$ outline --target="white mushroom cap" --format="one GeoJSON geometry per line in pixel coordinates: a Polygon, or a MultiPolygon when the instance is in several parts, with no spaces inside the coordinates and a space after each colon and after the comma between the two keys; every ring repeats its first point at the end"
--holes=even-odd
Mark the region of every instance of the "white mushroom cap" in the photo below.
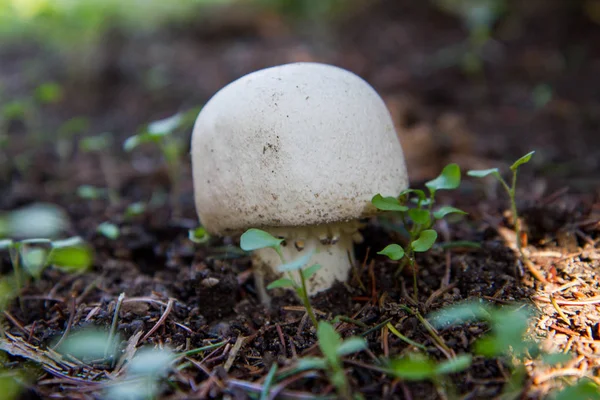
{"type": "Polygon", "coordinates": [[[192,157],[196,207],[202,224],[211,233],[218,234],[239,232],[251,227],[264,227],[314,225],[361,218],[374,212],[370,202],[374,194],[396,195],[408,185],[404,156],[390,115],[383,101],[371,86],[355,74],[337,67],[316,63],[295,63],[264,69],[247,75],[222,88],[202,109],[194,127],[192,143],[192,157]]]}
{"type": "MultiPolygon", "coordinates": [[[[352,230],[356,231],[356,220],[376,212],[370,201],[374,195],[396,196],[409,186],[403,153],[391,116],[382,99],[369,84],[355,74],[337,67],[316,63],[294,63],[260,70],[236,80],[219,91],[204,107],[197,118],[192,137],[192,160],[196,207],[203,226],[213,234],[240,233],[249,228],[261,228],[296,241],[311,243],[312,251],[317,250],[312,262],[322,263],[323,267],[309,283],[309,294],[329,288],[336,280],[345,280],[352,264],[352,230]],[[338,230],[344,237],[335,237],[338,230]],[[308,238],[305,232],[313,232],[308,238]]],[[[279,260],[274,251],[268,249],[256,252],[257,257],[274,273],[279,260]]],[[[290,243],[284,253],[292,259],[300,255],[304,249],[290,243]]]]}

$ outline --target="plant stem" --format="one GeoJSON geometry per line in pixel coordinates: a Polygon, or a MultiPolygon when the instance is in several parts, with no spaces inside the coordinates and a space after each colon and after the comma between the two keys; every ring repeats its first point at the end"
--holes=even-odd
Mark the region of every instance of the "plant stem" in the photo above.
{"type": "Polygon", "coordinates": [[[509,195],[511,204],[511,211],[513,216],[515,229],[517,247],[521,257],[525,258],[522,248],[521,243],[521,226],[517,210],[516,203],[516,187],[517,173],[517,169],[513,170],[512,185],[509,191],[509,195]]]}
{"type": "MultiPolygon", "coordinates": [[[[316,330],[318,327],[318,322],[315,315],[311,305],[306,286],[306,282],[303,274],[302,273],[302,269],[298,270],[300,278],[301,286],[298,286],[292,276],[291,271],[288,275],[293,283],[294,281],[294,288],[296,292],[301,299],[306,310],[316,330]]],[[[273,247],[273,248],[278,254],[282,264],[286,264],[286,260],[281,250],[280,245],[273,247]]]]}
{"type": "Polygon", "coordinates": [[[318,322],[315,315],[310,302],[306,286],[306,281],[304,276],[302,270],[298,270],[302,286],[301,291],[302,289],[301,297],[308,314],[316,330],[318,327],[318,322]]]}

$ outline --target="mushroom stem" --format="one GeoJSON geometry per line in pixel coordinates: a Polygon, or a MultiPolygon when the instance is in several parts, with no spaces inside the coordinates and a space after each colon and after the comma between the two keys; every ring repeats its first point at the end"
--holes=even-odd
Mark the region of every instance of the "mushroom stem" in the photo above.
{"type": "MultiPolygon", "coordinates": [[[[281,246],[281,252],[286,263],[295,260],[308,254],[312,254],[309,263],[304,268],[317,264],[321,265],[320,269],[306,281],[307,291],[309,296],[331,288],[336,281],[346,281],[355,260],[353,246],[357,236],[359,223],[355,222],[347,222],[311,227],[292,227],[270,228],[265,229],[274,236],[285,239],[281,246]]],[[[284,275],[276,269],[282,264],[282,259],[272,248],[256,250],[253,254],[253,264],[255,268],[255,280],[260,296],[267,303],[269,297],[266,293],[264,282],[265,277],[269,282],[284,275]]],[[[297,273],[292,273],[290,277],[294,279],[298,285],[302,284],[297,273]]]]}

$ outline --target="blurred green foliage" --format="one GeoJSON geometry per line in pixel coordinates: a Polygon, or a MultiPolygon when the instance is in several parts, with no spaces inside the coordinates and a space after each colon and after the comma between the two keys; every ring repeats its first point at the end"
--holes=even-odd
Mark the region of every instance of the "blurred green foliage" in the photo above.
{"type": "Polygon", "coordinates": [[[0,39],[28,38],[41,41],[46,44],[57,44],[64,45],[94,42],[111,26],[139,30],[151,29],[161,24],[195,15],[200,6],[224,4],[233,2],[235,0],[132,0],[128,1],[114,0],[0,0],[0,39]]]}

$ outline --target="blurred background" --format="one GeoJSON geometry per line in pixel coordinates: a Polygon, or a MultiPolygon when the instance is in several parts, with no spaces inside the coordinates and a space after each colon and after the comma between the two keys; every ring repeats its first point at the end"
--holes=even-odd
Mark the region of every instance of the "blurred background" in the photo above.
{"type": "Polygon", "coordinates": [[[9,209],[33,200],[65,202],[74,193],[83,198],[124,196],[132,200],[154,199],[157,187],[164,187],[167,194],[176,185],[186,214],[193,215],[188,151],[191,126],[199,109],[217,90],[238,77],[264,67],[298,61],[318,61],[337,65],[361,75],[383,95],[395,120],[408,163],[410,178],[416,184],[437,175],[447,162],[458,162],[464,169],[504,167],[530,150],[537,150],[529,173],[534,183],[529,189],[542,192],[568,185],[572,190],[589,191],[598,187],[600,156],[600,0],[175,0],[0,0],[0,193],[0,208],[9,209]],[[146,137],[147,133],[169,134],[168,142],[146,137]]]}

